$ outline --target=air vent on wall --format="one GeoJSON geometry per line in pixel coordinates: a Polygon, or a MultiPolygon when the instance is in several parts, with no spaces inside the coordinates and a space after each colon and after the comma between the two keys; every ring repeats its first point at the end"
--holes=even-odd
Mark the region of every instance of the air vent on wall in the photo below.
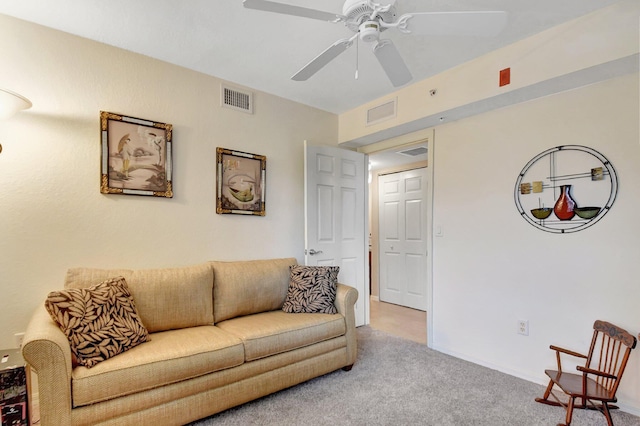
{"type": "Polygon", "coordinates": [[[392,118],[396,117],[396,99],[393,100],[367,110],[366,125],[370,125],[392,118]]]}
{"type": "Polygon", "coordinates": [[[405,150],[399,151],[397,151],[398,154],[415,157],[416,156],[427,154],[428,151],[426,146],[419,146],[417,147],[412,147],[405,150]]]}
{"type": "Polygon", "coordinates": [[[222,85],[221,88],[221,106],[241,111],[252,114],[253,112],[253,94],[250,92],[243,92],[237,89],[222,85]]]}

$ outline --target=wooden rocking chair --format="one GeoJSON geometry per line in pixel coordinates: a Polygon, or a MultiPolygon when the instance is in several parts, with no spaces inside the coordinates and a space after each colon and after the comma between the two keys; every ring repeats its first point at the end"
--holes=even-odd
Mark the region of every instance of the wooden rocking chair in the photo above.
{"type": "Polygon", "coordinates": [[[557,370],[546,370],[545,373],[549,376],[550,380],[543,397],[534,399],[538,402],[550,405],[566,407],[566,423],[557,425],[570,425],[574,408],[585,409],[595,409],[601,411],[606,418],[609,426],[613,426],[609,409],[619,408],[609,404],[617,401],[616,392],[627,363],[631,350],[636,347],[637,338],[626,331],[608,322],[597,320],[593,326],[594,331],[592,341],[587,355],[582,354],[552,345],[549,347],[556,352],[557,364],[557,370]],[[586,359],[584,366],[577,366],[578,374],[562,372],[561,361],[561,353],[580,358],[586,359]],[[554,384],[568,396],[568,403],[562,402],[552,391],[554,384]],[[554,400],[548,400],[549,396],[553,396],[554,400]],[[577,397],[581,401],[576,405],[577,397]]]}

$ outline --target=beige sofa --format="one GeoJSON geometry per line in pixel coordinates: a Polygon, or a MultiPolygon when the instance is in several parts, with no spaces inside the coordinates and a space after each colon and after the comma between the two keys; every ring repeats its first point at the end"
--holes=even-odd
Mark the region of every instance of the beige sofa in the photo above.
{"type": "Polygon", "coordinates": [[[73,366],[69,341],[44,308],[36,310],[26,332],[22,349],[24,357],[37,375],[41,424],[47,425],[158,424],[184,424],[216,413],[341,368],[349,370],[355,361],[357,349],[354,308],[358,295],[354,288],[338,284],[336,300],[337,314],[286,313],[281,310],[289,284],[289,266],[297,262],[294,258],[230,262],[213,262],[181,268],[142,270],[107,270],[80,268],[68,270],[64,288],[84,288],[118,275],[125,278],[143,324],[148,329],[150,340],[90,368],[73,366]]]}

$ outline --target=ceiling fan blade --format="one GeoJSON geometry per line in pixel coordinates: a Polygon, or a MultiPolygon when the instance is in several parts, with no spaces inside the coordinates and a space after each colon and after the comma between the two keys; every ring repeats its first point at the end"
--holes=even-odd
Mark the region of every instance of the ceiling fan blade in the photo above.
{"type": "Polygon", "coordinates": [[[312,76],[322,68],[351,46],[357,34],[349,39],[342,39],[337,41],[332,45],[311,61],[290,78],[293,80],[298,81],[305,81],[312,76]]]}
{"type": "Polygon", "coordinates": [[[245,8],[271,12],[290,15],[309,18],[319,20],[333,22],[338,22],[344,20],[344,16],[337,14],[302,7],[298,6],[285,4],[264,0],[244,0],[243,4],[245,8]]]}
{"type": "Polygon", "coordinates": [[[508,14],[503,11],[472,11],[470,12],[441,12],[419,13],[410,13],[402,16],[397,20],[400,22],[404,19],[408,19],[406,28],[411,34],[422,35],[451,35],[474,36],[492,37],[498,35],[506,26],[508,14]]]}
{"type": "Polygon", "coordinates": [[[378,41],[373,50],[374,54],[380,63],[394,87],[402,86],[412,80],[412,75],[394,44],[388,39],[378,41]]]}

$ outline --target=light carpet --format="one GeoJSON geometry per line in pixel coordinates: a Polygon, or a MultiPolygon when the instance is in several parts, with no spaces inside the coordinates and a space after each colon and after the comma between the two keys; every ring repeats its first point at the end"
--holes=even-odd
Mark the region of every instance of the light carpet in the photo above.
{"type": "MultiPolygon", "coordinates": [[[[536,403],[534,398],[542,395],[545,387],[432,350],[423,345],[378,331],[366,326],[358,328],[358,359],[352,370],[348,372],[340,370],[196,422],[191,426],[243,425],[381,425],[488,426],[513,425],[522,426],[555,425],[565,420],[565,409],[536,403]]],[[[604,416],[597,411],[575,409],[572,426],[594,426],[607,425],[604,416]]],[[[640,418],[615,409],[612,414],[615,426],[640,426],[640,418]]]]}

